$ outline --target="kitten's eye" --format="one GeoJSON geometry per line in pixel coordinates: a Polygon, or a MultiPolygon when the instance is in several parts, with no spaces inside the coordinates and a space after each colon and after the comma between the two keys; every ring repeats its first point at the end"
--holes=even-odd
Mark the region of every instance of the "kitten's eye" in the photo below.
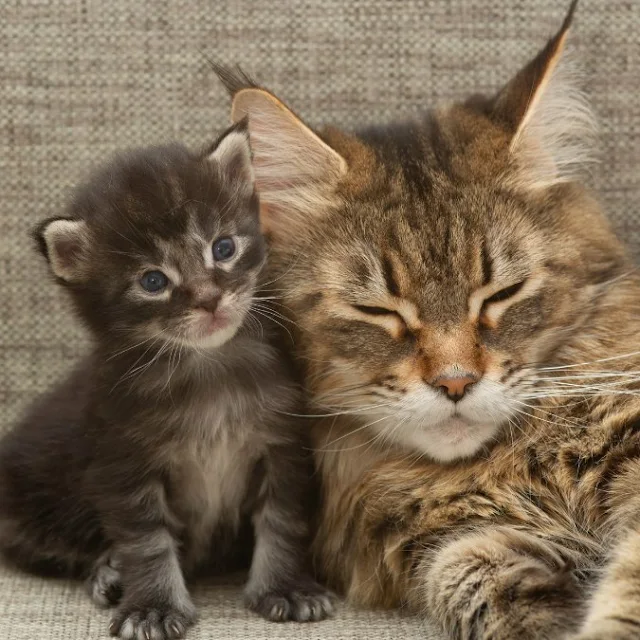
{"type": "Polygon", "coordinates": [[[166,275],[160,271],[149,271],[144,273],[140,279],[141,286],[149,293],[158,293],[164,290],[168,285],[169,281],[166,275]]]}
{"type": "Polygon", "coordinates": [[[215,241],[213,245],[213,256],[216,261],[224,261],[230,259],[235,254],[236,250],[235,243],[231,237],[224,237],[215,241]]]}
{"type": "Polygon", "coordinates": [[[488,298],[484,300],[483,306],[484,305],[495,303],[502,301],[514,296],[521,290],[525,283],[525,280],[524,280],[505,288],[498,291],[488,298]]]}

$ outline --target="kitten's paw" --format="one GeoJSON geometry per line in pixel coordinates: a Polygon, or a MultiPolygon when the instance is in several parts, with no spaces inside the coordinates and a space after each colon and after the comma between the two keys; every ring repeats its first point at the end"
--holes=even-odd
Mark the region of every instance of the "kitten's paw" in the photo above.
{"type": "Polygon", "coordinates": [[[148,608],[144,609],[133,607],[120,607],[112,619],[109,629],[112,636],[117,636],[123,640],[176,640],[184,637],[187,630],[196,620],[195,610],[186,612],[170,608],[164,610],[157,608],[148,608]]]}
{"type": "Polygon", "coordinates": [[[245,598],[248,607],[252,610],[269,620],[276,622],[294,621],[301,622],[311,622],[323,620],[334,613],[334,605],[336,598],[332,593],[313,581],[306,581],[299,584],[293,584],[288,587],[259,592],[247,590],[245,598]]]}
{"type": "Polygon", "coordinates": [[[97,565],[87,582],[87,589],[94,603],[102,607],[108,607],[117,605],[121,598],[123,593],[120,572],[107,563],[97,565]]]}

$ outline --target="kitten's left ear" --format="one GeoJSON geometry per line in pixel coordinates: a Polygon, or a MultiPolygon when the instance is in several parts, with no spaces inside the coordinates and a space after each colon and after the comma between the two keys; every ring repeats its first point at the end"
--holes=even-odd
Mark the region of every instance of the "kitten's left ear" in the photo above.
{"type": "Polygon", "coordinates": [[[512,133],[510,153],[516,166],[518,183],[528,188],[542,188],[573,179],[576,173],[587,162],[591,160],[591,148],[596,128],[594,117],[584,96],[576,87],[569,67],[563,56],[566,41],[578,0],[573,0],[568,13],[559,31],[536,57],[532,60],[499,92],[494,101],[492,116],[512,133]]]}
{"type": "Polygon", "coordinates": [[[233,182],[246,184],[248,188],[253,189],[254,181],[254,175],[248,127],[248,118],[245,117],[224,132],[209,152],[208,159],[218,165],[227,179],[233,182]]]}

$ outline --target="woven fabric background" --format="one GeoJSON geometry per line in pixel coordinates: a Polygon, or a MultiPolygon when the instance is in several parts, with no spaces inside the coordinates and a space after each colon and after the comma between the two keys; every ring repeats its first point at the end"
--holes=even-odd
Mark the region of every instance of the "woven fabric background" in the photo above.
{"type": "MultiPolygon", "coordinates": [[[[240,577],[233,576],[222,581],[213,581],[197,587],[193,593],[194,601],[199,610],[200,620],[187,634],[187,640],[441,640],[426,622],[399,612],[381,612],[358,611],[342,608],[337,618],[313,624],[271,623],[247,613],[241,604],[240,577]]],[[[4,640],[111,640],[108,633],[109,613],[93,606],[82,588],[70,583],[20,576],[0,571],[0,637],[4,640]]]]}
{"type": "MultiPolygon", "coordinates": [[[[330,122],[347,127],[398,118],[474,91],[494,91],[536,51],[561,23],[568,0],[99,0],[0,0],[0,432],[11,425],[32,397],[60,378],[87,343],[84,334],[72,319],[64,299],[49,280],[41,260],[34,253],[28,232],[37,220],[61,213],[70,189],[96,163],[118,148],[179,139],[198,146],[213,139],[228,121],[228,101],[206,63],[203,53],[230,62],[238,62],[285,99],[314,126],[330,122]]],[[[640,254],[640,97],[640,10],[634,0],[582,0],[570,44],[584,70],[584,83],[601,124],[601,164],[595,167],[591,179],[613,221],[637,258],[640,254]]],[[[92,614],[78,589],[0,573],[0,637],[7,639],[95,638],[104,630],[103,619],[92,614]],[[54,634],[48,624],[60,625],[54,634]]],[[[217,624],[222,637],[374,638],[427,636],[423,627],[362,614],[344,614],[340,622],[296,631],[254,623],[241,611],[237,592],[230,588],[207,605],[203,626],[190,637],[210,637],[217,624]]]]}

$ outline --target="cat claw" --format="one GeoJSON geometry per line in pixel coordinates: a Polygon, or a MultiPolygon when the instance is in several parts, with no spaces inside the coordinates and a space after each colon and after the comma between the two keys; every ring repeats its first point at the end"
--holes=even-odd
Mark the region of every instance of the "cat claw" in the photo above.
{"type": "Polygon", "coordinates": [[[278,622],[292,621],[301,622],[311,622],[320,621],[331,616],[334,612],[335,597],[332,593],[315,583],[307,583],[287,589],[277,589],[260,593],[247,592],[246,597],[247,607],[271,621],[278,622]]]}
{"type": "Polygon", "coordinates": [[[184,637],[188,627],[195,622],[195,614],[183,613],[174,610],[162,611],[154,609],[149,609],[144,611],[117,612],[109,627],[110,635],[116,635],[123,640],[177,640],[184,637]]]}

